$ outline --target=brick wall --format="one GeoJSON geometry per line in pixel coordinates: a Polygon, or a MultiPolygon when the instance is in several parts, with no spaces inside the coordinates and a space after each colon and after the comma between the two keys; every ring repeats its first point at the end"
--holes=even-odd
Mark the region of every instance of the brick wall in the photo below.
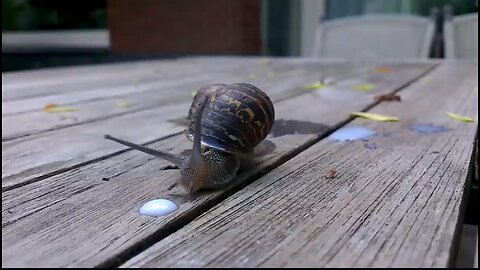
{"type": "Polygon", "coordinates": [[[152,53],[169,55],[188,54],[259,54],[261,49],[260,30],[260,0],[120,0],[109,0],[107,5],[108,17],[108,26],[110,33],[111,47],[114,52],[127,53],[152,53]]]}

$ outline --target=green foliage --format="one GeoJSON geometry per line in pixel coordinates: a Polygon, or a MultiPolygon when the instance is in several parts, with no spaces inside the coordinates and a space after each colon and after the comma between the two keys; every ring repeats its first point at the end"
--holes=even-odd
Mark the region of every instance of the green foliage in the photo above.
{"type": "Polygon", "coordinates": [[[2,30],[12,31],[33,30],[73,29],[91,29],[106,28],[106,1],[70,0],[51,0],[47,1],[37,0],[2,0],[2,30]]]}

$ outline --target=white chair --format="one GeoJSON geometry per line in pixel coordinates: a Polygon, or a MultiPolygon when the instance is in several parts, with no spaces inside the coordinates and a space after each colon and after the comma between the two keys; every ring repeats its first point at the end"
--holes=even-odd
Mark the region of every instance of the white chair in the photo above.
{"type": "Polygon", "coordinates": [[[478,13],[471,14],[467,14],[453,17],[447,15],[444,22],[445,52],[445,58],[454,59],[478,59],[478,13]]]}
{"type": "Polygon", "coordinates": [[[321,58],[342,58],[349,59],[363,57],[377,58],[381,59],[428,58],[433,38],[435,23],[432,19],[410,15],[367,15],[365,16],[345,18],[322,22],[317,28],[317,32],[314,56],[321,58]]]}

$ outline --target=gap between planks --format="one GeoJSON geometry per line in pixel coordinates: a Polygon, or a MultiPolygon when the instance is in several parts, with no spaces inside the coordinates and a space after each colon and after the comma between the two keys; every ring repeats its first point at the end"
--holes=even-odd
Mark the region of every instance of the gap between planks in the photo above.
{"type": "Polygon", "coordinates": [[[68,127],[99,121],[132,113],[159,107],[192,99],[190,91],[185,91],[185,89],[194,89],[201,85],[206,85],[215,82],[219,77],[221,81],[247,81],[251,83],[258,84],[260,88],[265,89],[272,96],[272,100],[277,101],[290,98],[303,93],[307,91],[291,91],[296,87],[300,88],[301,80],[311,81],[318,76],[318,70],[324,71],[339,69],[339,71],[347,66],[336,66],[329,67],[328,65],[319,63],[314,65],[301,67],[283,66],[276,69],[278,78],[273,78],[267,80],[251,82],[247,79],[249,74],[242,72],[238,75],[230,71],[223,74],[213,74],[208,78],[204,78],[203,80],[193,79],[188,82],[183,81],[174,85],[168,85],[142,92],[142,95],[134,94],[130,94],[98,100],[98,99],[85,101],[84,105],[79,107],[79,111],[73,114],[77,120],[73,123],[60,119],[57,114],[47,114],[41,111],[36,111],[26,114],[14,115],[3,117],[2,127],[2,141],[5,142],[31,135],[37,134],[68,127]],[[126,100],[131,103],[131,107],[122,109],[116,108],[114,100],[126,100]],[[279,78],[288,79],[288,83],[282,84],[278,79],[279,78]],[[160,98],[163,94],[166,98],[160,98]],[[173,92],[173,94],[167,94],[173,92]]]}
{"type": "Polygon", "coordinates": [[[107,65],[91,65],[79,67],[66,67],[51,69],[30,71],[24,72],[2,73],[2,79],[4,88],[2,94],[2,100],[12,100],[28,98],[58,93],[63,93],[70,90],[60,86],[93,84],[97,85],[107,81],[121,82],[123,80],[134,80],[143,79],[151,77],[184,75],[188,72],[198,73],[207,70],[215,71],[225,68],[245,67],[253,65],[255,59],[237,59],[234,61],[226,61],[215,57],[206,59],[199,59],[153,60],[136,62],[118,63],[107,65]],[[31,88],[35,89],[35,93],[30,94],[31,88]],[[222,65],[217,67],[218,63],[222,65]]]}
{"type": "MultiPolygon", "coordinates": [[[[350,117],[330,127],[328,131],[322,133],[318,136],[311,139],[293,151],[285,155],[276,162],[266,167],[245,179],[243,179],[237,184],[229,188],[218,196],[195,208],[195,210],[181,217],[178,222],[172,223],[149,236],[149,237],[137,243],[116,256],[106,261],[95,266],[95,268],[117,268],[121,266],[129,260],[140,254],[149,248],[170,235],[180,230],[203,214],[210,210],[233,195],[251,184],[259,178],[267,174],[281,165],[295,157],[329,136],[337,130],[347,125],[359,117],[351,116],[350,117]]],[[[428,74],[433,72],[440,64],[435,64],[415,78],[407,82],[391,92],[396,93],[401,91],[428,74]]],[[[376,101],[359,111],[365,112],[370,110],[384,101],[376,101]]]]}
{"type": "MultiPolygon", "coordinates": [[[[264,167],[257,171],[254,175],[265,173],[270,170],[279,165],[284,161],[282,159],[281,162],[277,161],[270,164],[264,167]]],[[[422,74],[420,75],[416,74],[418,75],[413,79],[408,79],[406,84],[405,82],[399,87],[405,87],[413,81],[414,81],[423,75],[427,72],[431,70],[430,68],[428,71],[420,73],[422,74]]],[[[303,149],[301,147],[292,150],[291,148],[289,153],[286,153],[286,155],[295,155],[295,152],[303,149]]],[[[138,247],[134,245],[132,245],[132,247],[127,249],[126,253],[132,252],[138,247]]],[[[207,199],[206,204],[201,204],[197,207],[202,207],[202,205],[205,205],[206,207],[210,207],[208,200],[207,199]]],[[[313,140],[318,140],[319,137],[317,136],[323,137],[325,137],[321,135],[315,136],[314,136],[313,140]]],[[[196,209],[190,211],[190,213],[195,214],[193,213],[199,214],[201,213],[196,213],[196,209]]],[[[254,177],[249,176],[248,179],[252,181],[254,177]]],[[[189,218],[184,215],[179,219],[184,218],[189,218]]],[[[395,89],[391,90],[392,91],[397,90],[398,85],[397,87],[396,85],[395,89]]],[[[139,243],[148,243],[143,241],[139,241],[139,243]]],[[[233,191],[231,192],[235,192],[236,188],[231,190],[233,191]]],[[[151,235],[154,235],[159,232],[155,232],[151,235]]],[[[214,200],[216,201],[212,204],[214,205],[218,201],[214,200]]],[[[117,256],[117,258],[125,259],[126,258],[122,258],[117,256]]],[[[332,125],[337,128],[336,124],[332,125]]],[[[347,119],[343,121],[351,121],[347,119]]],[[[174,228],[178,226],[176,226],[171,227],[174,228]]],[[[116,263],[114,262],[108,262],[111,263],[116,263]]],[[[201,211],[206,211],[202,209],[201,211]]],[[[371,103],[370,101],[369,104],[371,103]]],[[[364,104],[363,107],[365,106],[364,104]]],[[[220,198],[222,197],[217,197],[220,198]]],[[[183,224],[178,224],[181,225],[183,224]]],[[[165,227],[168,228],[170,227],[165,227]]]]}
{"type": "MultiPolygon", "coordinates": [[[[342,159],[354,155],[361,166],[374,165],[380,163],[374,161],[373,163],[363,162],[363,154],[368,156],[368,151],[360,144],[348,144],[361,152],[355,155],[354,151],[346,145],[337,147],[329,145],[324,141],[310,149],[304,152],[314,156],[310,159],[299,157],[289,160],[290,167],[286,166],[282,169],[277,169],[270,173],[270,178],[264,179],[263,183],[256,182],[247,190],[243,189],[234,196],[230,196],[226,202],[221,205],[217,204],[215,208],[205,213],[195,221],[182,228],[180,233],[175,233],[175,235],[170,235],[168,241],[156,243],[152,248],[127,262],[121,267],[171,267],[175,265],[178,267],[203,267],[210,266],[219,267],[226,265],[237,267],[270,267],[274,266],[279,267],[310,267],[314,266],[335,267],[393,267],[431,266],[444,267],[451,263],[448,257],[454,248],[455,244],[453,239],[458,236],[455,231],[461,215],[457,210],[461,212],[462,202],[465,198],[461,194],[463,180],[455,177],[456,168],[449,167],[451,164],[440,170],[438,165],[446,159],[448,155],[442,158],[442,155],[436,157],[424,158],[423,149],[409,155],[418,155],[412,157],[413,162],[409,171],[405,172],[396,172],[400,174],[384,175],[381,180],[381,184],[376,184],[370,185],[370,189],[385,189],[386,193],[381,196],[396,196],[396,193],[406,193],[409,197],[402,200],[400,204],[395,207],[396,211],[389,212],[388,206],[395,206],[396,201],[390,201],[385,205],[375,205],[376,200],[370,199],[369,194],[363,194],[363,199],[361,196],[348,202],[350,206],[358,209],[353,210],[358,219],[353,218],[349,231],[344,232],[339,220],[334,226],[329,221],[325,221],[320,217],[310,220],[300,217],[304,213],[294,213],[294,209],[290,214],[295,216],[290,217],[293,221],[292,229],[294,232],[285,234],[285,241],[282,241],[284,247],[258,245],[264,250],[253,250],[250,256],[250,260],[242,260],[241,254],[245,254],[247,259],[250,254],[246,254],[248,247],[254,245],[252,242],[256,238],[266,234],[271,235],[275,233],[264,228],[262,231],[261,227],[274,222],[275,216],[272,216],[270,220],[262,218],[269,215],[268,204],[263,200],[278,196],[283,196],[273,194],[277,189],[277,192],[297,192],[316,193],[312,190],[320,189],[319,183],[317,186],[306,186],[304,190],[300,190],[299,186],[293,187],[295,181],[291,181],[294,176],[299,182],[302,178],[311,176],[320,179],[321,175],[315,175],[314,171],[308,173],[306,169],[314,167],[306,165],[310,162],[316,162],[319,167],[336,167],[341,168],[341,173],[351,175],[339,175],[343,181],[337,180],[326,181],[323,185],[332,186],[330,194],[327,189],[324,193],[330,195],[337,205],[330,204],[332,210],[335,205],[339,211],[334,216],[334,211],[324,210],[329,214],[333,215],[332,219],[343,214],[347,218],[347,213],[343,213],[341,209],[346,209],[342,197],[348,197],[350,193],[364,193],[362,188],[360,191],[352,190],[356,184],[355,182],[365,179],[356,179],[354,176],[359,169],[353,167],[354,162],[345,165],[342,159]],[[401,215],[402,212],[407,217],[398,217],[400,222],[407,223],[420,217],[425,218],[409,227],[405,223],[402,228],[408,230],[405,234],[409,236],[409,242],[406,235],[404,239],[396,240],[392,235],[398,227],[395,227],[395,220],[382,223],[387,228],[381,231],[382,226],[375,227],[373,232],[367,233],[369,229],[369,223],[381,223],[381,217],[385,215],[388,217],[401,215]],[[245,217],[258,227],[251,232],[239,233],[241,230],[231,234],[225,233],[219,228],[216,235],[213,227],[222,227],[221,223],[225,223],[227,219],[231,222],[242,222],[235,219],[235,215],[240,216],[245,211],[245,217]],[[423,228],[423,226],[428,227],[429,218],[424,216],[433,209],[429,209],[424,205],[420,210],[410,209],[414,203],[421,203],[414,200],[410,206],[406,202],[411,201],[412,196],[421,201],[426,200],[430,207],[451,212],[452,217],[444,220],[438,220],[439,216],[434,218],[438,221],[435,227],[423,228]],[[425,235],[433,235],[430,244],[426,243],[429,248],[423,256],[423,247],[416,246],[412,247],[408,245],[418,237],[421,238],[425,235]],[[434,174],[439,170],[441,175],[448,174],[445,179],[431,179],[425,183],[414,181],[416,176],[435,177],[427,173],[430,170],[434,170],[434,174]],[[432,189],[432,193],[423,196],[412,194],[408,191],[404,190],[394,190],[399,189],[400,185],[412,185],[409,190],[413,190],[416,185],[420,185],[420,193],[432,189]],[[368,243],[375,247],[383,248],[383,246],[399,248],[395,251],[390,249],[386,251],[374,253],[365,252],[361,247],[368,243]],[[349,177],[355,180],[350,182],[350,191],[340,192],[339,187],[333,187],[333,185],[339,185],[346,181],[349,177]],[[331,164],[326,160],[337,151],[342,154],[341,158],[331,164]],[[442,202],[439,198],[441,198],[443,193],[438,192],[447,192],[458,198],[442,202]],[[324,237],[335,234],[341,239],[340,243],[332,242],[339,239],[318,239],[318,235],[323,233],[324,237]],[[416,164],[421,159],[428,159],[423,163],[432,161],[428,168],[419,168],[416,164]],[[367,235],[363,242],[360,242],[359,237],[356,233],[362,231],[367,235]],[[400,181],[405,173],[410,174],[410,182],[404,182],[400,181]],[[459,183],[459,185],[446,187],[450,178],[459,183]],[[227,246],[238,244],[232,248],[225,247],[225,255],[222,254],[221,242],[227,246]],[[258,212],[254,209],[249,209],[248,205],[253,203],[257,201],[258,212]],[[372,240],[374,236],[381,237],[387,244],[372,240]],[[224,239],[217,238],[217,234],[225,234],[224,239]],[[319,228],[317,223],[325,223],[325,227],[319,228]],[[433,202],[429,202],[430,198],[435,194],[433,202]],[[314,161],[318,159],[324,160],[322,166],[320,161],[314,161]],[[444,247],[440,247],[438,242],[442,242],[444,247]],[[355,241],[349,241],[351,236],[355,241]],[[203,245],[201,249],[194,248],[203,245]],[[329,232],[324,232],[328,227],[329,232]],[[418,257],[416,262],[413,257],[418,257]],[[240,213],[234,214],[235,210],[240,213]],[[283,182],[284,186],[279,187],[283,182]],[[303,170],[307,174],[302,174],[303,170]],[[434,248],[430,250],[432,244],[434,248]],[[442,190],[439,189],[444,185],[442,190]],[[383,209],[382,213],[378,212],[383,209]],[[191,245],[186,244],[188,241],[191,245]],[[287,178],[291,178],[289,182],[287,178]],[[276,190],[273,186],[277,186],[276,190]],[[399,257],[398,253],[402,253],[399,257]],[[211,245],[208,245],[210,240],[211,245]],[[243,208],[239,205],[242,204],[243,208]]],[[[420,111],[425,112],[425,116],[416,116],[404,109],[399,111],[400,105],[392,105],[394,109],[389,109],[388,106],[379,106],[374,108],[373,112],[400,115],[402,111],[408,117],[402,118],[407,124],[399,123],[404,127],[408,126],[409,122],[423,121],[431,121],[434,119],[438,121],[442,124],[449,123],[449,126],[464,127],[464,130],[458,130],[456,136],[462,138],[468,134],[468,140],[473,139],[476,133],[472,133],[472,128],[463,123],[453,121],[448,119],[439,105],[445,103],[449,104],[448,109],[457,109],[461,112],[468,112],[469,115],[478,110],[477,104],[471,101],[478,89],[478,79],[470,77],[465,83],[460,78],[452,79],[453,83],[444,80],[447,85],[443,91],[443,98],[448,96],[451,88],[456,86],[456,84],[461,84],[463,88],[462,95],[463,100],[456,101],[458,105],[455,105],[455,99],[449,103],[446,98],[441,102],[433,103],[437,106],[421,108],[420,111]],[[432,117],[427,113],[433,110],[432,117]],[[465,109],[462,104],[469,104],[465,109]]],[[[467,140],[462,143],[465,149],[452,150],[457,141],[454,138],[437,139],[446,143],[450,142],[452,148],[438,150],[455,151],[470,160],[466,167],[471,168],[471,154],[470,150],[474,151],[474,148],[470,146],[467,140]]],[[[308,207],[309,202],[323,205],[323,201],[318,201],[318,197],[310,197],[306,196],[301,202],[304,207],[308,207]]],[[[363,124],[369,127],[380,127],[382,123],[371,123],[362,119],[355,119],[356,124],[363,124]]],[[[282,205],[270,205],[272,214],[281,212],[282,205]]],[[[415,91],[420,89],[412,89],[408,94],[410,99],[406,99],[414,102],[416,94],[415,91]]],[[[405,141],[406,147],[413,146],[417,143],[414,139],[405,141]]],[[[417,139],[425,142],[429,140],[428,137],[416,134],[417,139]]],[[[395,125],[391,125],[389,129],[393,134],[399,129],[395,125]]],[[[442,70],[442,76],[449,79],[447,70],[442,70]]],[[[394,136],[396,140],[401,140],[401,136],[406,134],[400,132],[400,135],[394,136]]],[[[385,171],[390,170],[395,171],[395,161],[390,169],[384,168],[385,171]]],[[[465,164],[462,169],[463,175],[468,175],[471,171],[465,172],[465,164]]],[[[399,155],[399,159],[403,158],[406,162],[409,158],[399,155]]],[[[433,88],[442,87],[437,82],[433,88]]],[[[429,148],[424,146],[420,143],[419,148],[429,148]]],[[[378,174],[386,174],[381,169],[378,174]]],[[[464,67],[461,71],[468,72],[464,67]]],[[[458,162],[454,159],[449,162],[458,162]]],[[[371,182],[377,177],[373,176],[371,182]]],[[[291,209],[295,206],[287,206],[291,209]]],[[[313,184],[315,181],[308,181],[313,184]]],[[[461,74],[457,70],[456,74],[461,74]]],[[[289,194],[287,199],[291,199],[289,194]]],[[[286,200],[285,204],[290,203],[286,200]]],[[[402,155],[408,155],[407,152],[402,155]]],[[[303,211],[298,208],[297,211],[303,211]]],[[[329,206],[325,203],[325,207],[329,206]]],[[[105,264],[99,266],[105,266],[105,264]]]]}
{"type": "MultiPolygon", "coordinates": [[[[53,94],[43,95],[38,97],[9,101],[2,101],[2,116],[7,116],[23,114],[42,109],[44,104],[49,103],[54,103],[64,105],[69,105],[80,104],[85,102],[103,99],[113,98],[145,92],[154,91],[162,86],[167,87],[174,85],[178,82],[195,82],[203,79],[207,79],[224,74],[234,74],[239,71],[245,74],[245,70],[257,71],[269,68],[286,68],[291,64],[287,63],[279,67],[276,63],[269,66],[262,65],[254,63],[232,63],[222,68],[216,66],[192,69],[192,67],[188,67],[170,72],[157,73],[155,69],[147,69],[141,74],[135,77],[125,76],[118,78],[120,74],[111,78],[106,76],[94,81],[64,82],[60,85],[56,86],[46,86],[47,91],[53,91],[53,94]]],[[[24,91],[29,92],[34,91],[37,95],[43,91],[43,89],[33,88],[29,88],[24,91]]]]}
{"type": "MultiPolygon", "coordinates": [[[[163,113],[159,114],[153,110],[135,114],[130,114],[118,119],[109,119],[110,121],[104,121],[101,126],[97,123],[87,126],[73,127],[67,130],[55,132],[55,139],[51,133],[49,136],[36,136],[34,140],[21,140],[14,145],[12,143],[2,144],[5,148],[2,158],[5,160],[13,159],[7,164],[13,164],[17,167],[15,171],[5,165],[4,168],[2,183],[2,191],[21,186],[21,182],[34,182],[46,178],[37,178],[47,174],[50,176],[58,170],[64,171],[65,167],[70,167],[89,160],[84,157],[88,155],[92,159],[96,160],[96,156],[106,147],[110,149],[124,149],[119,146],[105,145],[104,141],[100,139],[104,134],[98,134],[98,140],[91,136],[94,134],[84,134],[84,129],[93,130],[88,132],[98,133],[103,129],[107,129],[102,132],[114,132],[118,129],[126,138],[142,144],[146,141],[154,140],[172,133],[172,129],[176,132],[181,132],[179,127],[164,121],[183,114],[180,107],[189,105],[186,102],[183,106],[173,105],[167,107],[170,109],[164,108],[160,108],[163,113]],[[75,149],[81,157],[75,157],[71,160],[64,161],[66,153],[57,146],[63,144],[68,144],[70,149],[75,149]],[[151,116],[150,123],[164,123],[165,128],[161,130],[156,130],[157,134],[150,133],[149,125],[145,125],[145,121],[143,114],[151,116]],[[7,147],[16,147],[14,154],[32,152],[26,157],[9,158],[7,147]],[[48,148],[48,159],[50,163],[40,167],[32,163],[47,159],[46,158],[48,148]],[[88,150],[84,145],[80,148],[76,147],[84,141],[91,141],[88,150]],[[130,124],[130,129],[125,129],[125,121],[130,124]],[[92,146],[94,142],[96,143],[94,149],[92,146]],[[48,171],[45,169],[48,164],[48,171]],[[68,142],[64,140],[68,138],[68,142]]],[[[386,91],[390,91],[399,86],[398,83],[411,80],[411,79],[432,66],[406,66],[411,69],[400,69],[398,74],[391,77],[397,80],[383,82],[386,91]]],[[[382,75],[372,75],[374,79],[380,80],[380,86],[382,82],[382,75]]],[[[311,91],[302,91],[302,93],[307,93],[311,91]]],[[[67,155],[70,158],[72,154],[67,155]]],[[[287,89],[282,89],[288,92],[287,89]]]]}

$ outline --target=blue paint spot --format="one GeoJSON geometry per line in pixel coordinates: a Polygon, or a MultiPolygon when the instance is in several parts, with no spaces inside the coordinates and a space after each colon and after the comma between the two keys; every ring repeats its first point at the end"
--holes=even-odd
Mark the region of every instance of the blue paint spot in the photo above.
{"type": "Polygon", "coordinates": [[[448,129],[443,126],[441,126],[430,124],[414,124],[410,127],[412,131],[415,131],[421,133],[438,133],[448,131],[448,129]]]}
{"type": "Polygon", "coordinates": [[[168,215],[172,213],[178,209],[177,205],[171,201],[163,199],[156,199],[158,200],[153,200],[146,203],[140,208],[140,214],[151,216],[164,216],[168,215]]]}
{"type": "Polygon", "coordinates": [[[377,145],[375,143],[371,142],[367,143],[365,145],[366,148],[372,150],[377,149],[377,145]]]}
{"type": "Polygon", "coordinates": [[[365,140],[372,136],[376,134],[376,132],[370,129],[364,127],[358,126],[356,127],[348,127],[342,128],[336,131],[329,136],[330,139],[336,141],[348,141],[361,140],[365,140]]]}

